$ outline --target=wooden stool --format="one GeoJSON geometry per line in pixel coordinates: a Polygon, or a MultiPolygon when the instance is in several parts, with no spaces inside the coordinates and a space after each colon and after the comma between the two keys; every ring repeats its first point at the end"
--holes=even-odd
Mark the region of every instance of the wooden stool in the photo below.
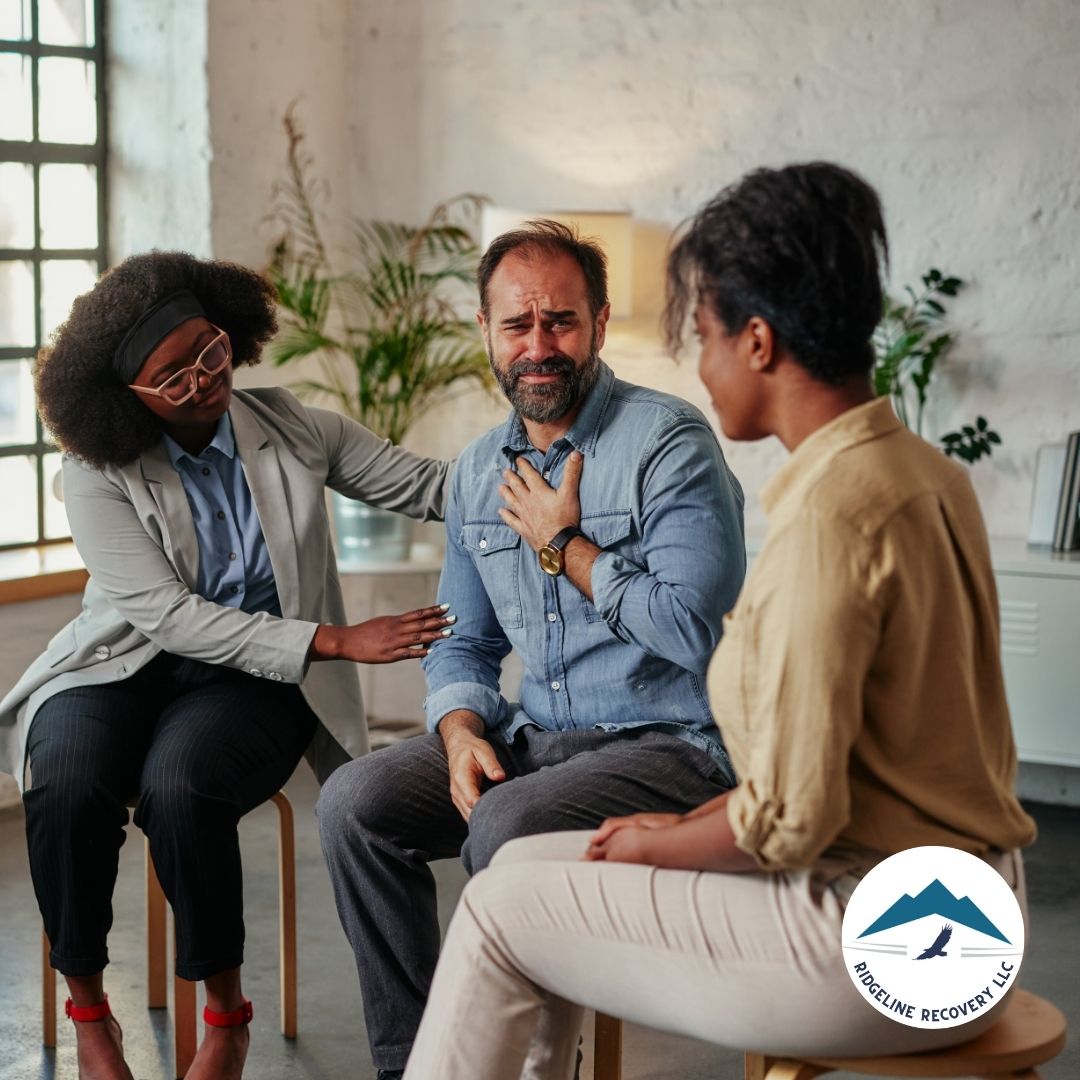
{"type": "MultiPolygon", "coordinates": [[[[1056,1057],[1065,1046],[1066,1020],[1053,1004],[1027,991],[1016,989],[997,1022],[976,1039],[939,1051],[890,1056],[854,1058],[773,1058],[750,1052],[744,1057],[744,1080],[810,1080],[838,1070],[879,1077],[900,1078],[910,1077],[931,1078],[977,1077],[981,1080],[1040,1080],[1036,1067],[1056,1057]]],[[[595,1071],[596,1080],[620,1080],[621,1022],[605,1017],[605,1039],[600,1043],[601,1017],[598,1013],[595,1071]]]]}
{"type": "MultiPolygon", "coordinates": [[[[280,986],[281,1030],[286,1038],[296,1038],[297,1026],[295,840],[292,808],[284,792],[271,796],[279,814],[279,923],[281,975],[280,986]]],[[[146,841],[146,876],[148,995],[148,1008],[167,1008],[166,903],[146,841]]],[[[174,1041],[177,1078],[185,1075],[195,1054],[197,1042],[196,983],[174,976],[174,1041]]],[[[56,1046],[56,973],[49,963],[50,944],[43,930],[42,939],[43,1042],[47,1048],[56,1046]]]]}

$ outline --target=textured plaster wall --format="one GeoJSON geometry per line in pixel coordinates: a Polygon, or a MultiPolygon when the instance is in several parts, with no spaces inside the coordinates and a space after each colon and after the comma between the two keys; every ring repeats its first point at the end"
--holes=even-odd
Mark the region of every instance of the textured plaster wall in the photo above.
{"type": "Polygon", "coordinates": [[[154,248],[181,248],[205,256],[211,253],[210,214],[211,210],[210,157],[206,66],[207,36],[205,0],[109,0],[106,11],[109,52],[108,78],[109,124],[109,232],[110,262],[116,262],[129,254],[154,248]]]}
{"type": "Polygon", "coordinates": [[[350,47],[348,24],[353,4],[345,0],[235,0],[215,4],[203,0],[207,7],[208,33],[209,122],[212,146],[211,183],[214,195],[211,224],[215,254],[260,267],[265,261],[275,233],[267,219],[273,182],[284,175],[286,140],[281,120],[289,104],[298,99],[298,112],[307,136],[306,146],[318,163],[318,174],[327,181],[331,197],[326,209],[347,214],[349,207],[347,163],[351,155],[351,126],[355,112],[347,81],[350,47]]]}
{"type": "MultiPolygon", "coordinates": [[[[1004,435],[1005,447],[973,473],[992,532],[1025,533],[1035,448],[1080,426],[1080,317],[1075,299],[1080,264],[1080,5],[1070,0],[913,0],[901,5],[857,0],[578,0],[484,4],[471,0],[367,0],[351,6],[351,200],[356,211],[418,218],[433,202],[461,190],[482,191],[504,205],[527,208],[628,209],[640,220],[670,226],[694,210],[705,198],[749,168],[825,156],[853,166],[879,187],[893,240],[893,282],[902,285],[934,263],[972,283],[951,308],[960,340],[928,421],[935,432],[983,411],[1004,435]]],[[[690,357],[676,369],[648,337],[634,333],[611,341],[605,355],[621,374],[679,392],[705,407],[690,357]]],[[[493,414],[456,408],[442,412],[424,432],[426,446],[449,453],[493,414]]],[[[730,458],[752,494],[783,456],[776,445],[730,447],[730,458]]]]}

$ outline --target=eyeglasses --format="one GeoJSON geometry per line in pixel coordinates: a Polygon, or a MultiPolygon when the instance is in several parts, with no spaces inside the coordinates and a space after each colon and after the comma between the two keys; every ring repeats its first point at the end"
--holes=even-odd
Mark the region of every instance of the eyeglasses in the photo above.
{"type": "Polygon", "coordinates": [[[219,328],[213,327],[219,332],[199,354],[194,363],[177,371],[155,388],[145,387],[129,384],[129,388],[148,395],[161,397],[173,405],[179,405],[189,400],[197,391],[198,385],[197,381],[198,373],[202,371],[212,376],[223,370],[232,358],[231,346],[227,333],[219,328]]]}

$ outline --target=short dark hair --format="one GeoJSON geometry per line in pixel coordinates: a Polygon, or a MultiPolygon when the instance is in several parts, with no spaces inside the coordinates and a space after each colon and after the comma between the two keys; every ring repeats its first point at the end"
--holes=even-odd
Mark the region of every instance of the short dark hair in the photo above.
{"type": "Polygon", "coordinates": [[[565,224],[547,219],[527,221],[522,228],[501,234],[489,246],[480,261],[477,272],[477,280],[482,311],[486,317],[489,313],[488,286],[494,271],[508,254],[516,252],[526,257],[534,253],[549,256],[561,253],[571,256],[581,268],[585,281],[591,314],[595,318],[608,302],[606,256],[597,241],[579,236],[576,229],[565,224]]]}
{"type": "Polygon", "coordinates": [[[874,358],[871,337],[882,315],[882,286],[879,268],[887,265],[888,247],[879,196],[867,182],[848,169],[822,161],[776,169],[758,169],[720,192],[696,214],[668,257],[667,304],[664,319],[668,344],[679,350],[688,311],[696,302],[707,302],[731,334],[740,331],[753,315],[767,320],[782,346],[817,379],[835,385],[872,369],[874,358]]]}
{"type": "Polygon", "coordinates": [[[41,419],[61,448],[96,467],[127,464],[162,439],[158,420],[125,385],[112,366],[114,353],[128,329],[144,312],[168,295],[187,289],[199,299],[209,321],[227,332],[233,348],[233,366],[258,363],[263,345],[277,332],[274,288],[256,272],[233,263],[197,259],[188,253],[155,251],[130,257],[106,273],[91,290],[76,299],[66,322],[57,329],[50,344],[40,351],[33,371],[41,419]]]}

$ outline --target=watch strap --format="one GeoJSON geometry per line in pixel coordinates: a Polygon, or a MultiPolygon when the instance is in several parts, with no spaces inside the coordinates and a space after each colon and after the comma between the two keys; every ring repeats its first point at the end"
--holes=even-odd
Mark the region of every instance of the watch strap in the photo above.
{"type": "Polygon", "coordinates": [[[570,525],[559,531],[545,546],[555,551],[562,551],[573,538],[579,536],[584,537],[584,534],[578,525],[570,525]]]}

